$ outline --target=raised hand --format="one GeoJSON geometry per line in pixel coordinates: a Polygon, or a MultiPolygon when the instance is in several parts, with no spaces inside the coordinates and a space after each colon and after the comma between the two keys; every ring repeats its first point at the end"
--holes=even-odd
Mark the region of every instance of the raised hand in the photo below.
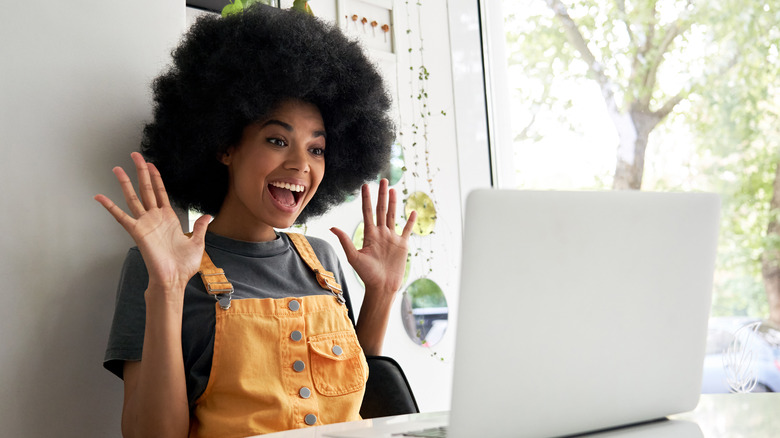
{"type": "Polygon", "coordinates": [[[371,203],[371,196],[367,185],[362,186],[362,208],[364,224],[364,239],[362,249],[357,250],[348,235],[337,227],[330,230],[338,237],[348,260],[365,284],[367,293],[371,291],[393,294],[402,286],[408,251],[408,242],[416,217],[416,212],[412,212],[406,223],[400,236],[395,232],[395,215],[397,202],[395,189],[388,189],[388,182],[385,178],[380,181],[376,209],[376,224],[374,221],[371,203]]]}
{"type": "Polygon", "coordinates": [[[175,287],[183,292],[183,287],[198,271],[204,247],[204,237],[210,216],[200,217],[194,225],[193,234],[189,237],[183,233],[179,220],[170,204],[160,173],[153,164],[145,162],[140,153],[134,152],[131,156],[135,164],[138,177],[139,191],[137,195],[130,179],[121,167],[115,167],[113,171],[119,182],[131,214],[126,213],[106,196],[98,195],[94,198],[104,207],[131,236],[141,252],[149,274],[149,285],[167,288],[175,287]]]}

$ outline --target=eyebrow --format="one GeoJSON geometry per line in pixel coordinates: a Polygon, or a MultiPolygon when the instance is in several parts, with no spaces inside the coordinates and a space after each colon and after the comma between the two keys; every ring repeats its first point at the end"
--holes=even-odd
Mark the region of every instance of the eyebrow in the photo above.
{"type": "MultiPolygon", "coordinates": [[[[289,124],[279,120],[275,119],[271,119],[261,124],[261,128],[265,127],[269,125],[276,125],[280,126],[289,132],[293,132],[294,128],[289,124]]],[[[326,137],[326,132],[323,130],[317,130],[312,133],[312,137],[326,137]]]]}

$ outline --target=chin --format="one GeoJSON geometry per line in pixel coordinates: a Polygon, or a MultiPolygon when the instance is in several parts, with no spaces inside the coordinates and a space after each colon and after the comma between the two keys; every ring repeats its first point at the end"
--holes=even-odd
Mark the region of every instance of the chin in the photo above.
{"type": "Polygon", "coordinates": [[[289,228],[295,225],[300,213],[296,213],[293,217],[281,218],[273,223],[272,226],[277,229],[284,229],[289,228]]]}

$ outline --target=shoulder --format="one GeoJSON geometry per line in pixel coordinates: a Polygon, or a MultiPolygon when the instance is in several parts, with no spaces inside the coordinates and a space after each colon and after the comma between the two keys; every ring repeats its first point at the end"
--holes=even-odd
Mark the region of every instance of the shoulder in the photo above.
{"type": "Polygon", "coordinates": [[[318,255],[321,253],[331,253],[336,254],[333,248],[328,242],[323,239],[317,237],[309,236],[305,236],[308,241],[312,247],[318,255]]]}
{"type": "Polygon", "coordinates": [[[147,275],[148,276],[146,267],[142,255],[137,247],[131,247],[128,251],[125,258],[122,270],[122,275],[120,281],[120,285],[125,284],[129,281],[134,283],[141,282],[145,283],[147,275]]]}
{"type": "Polygon", "coordinates": [[[138,247],[135,246],[128,249],[124,262],[125,266],[136,267],[144,267],[145,269],[145,264],[142,256],[138,247]]]}
{"type": "MultiPolygon", "coordinates": [[[[329,244],[326,240],[316,237],[305,235],[304,236],[320,261],[326,268],[330,270],[335,268],[339,264],[339,260],[337,254],[332,245],[329,244]]],[[[294,246],[291,240],[290,244],[294,246]]],[[[293,233],[285,233],[289,235],[293,233]]],[[[287,238],[289,241],[289,236],[287,238]]]]}

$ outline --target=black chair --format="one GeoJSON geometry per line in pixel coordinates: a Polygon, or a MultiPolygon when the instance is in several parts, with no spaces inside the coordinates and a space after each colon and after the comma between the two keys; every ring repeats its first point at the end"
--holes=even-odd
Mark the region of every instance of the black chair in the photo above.
{"type": "Polygon", "coordinates": [[[361,417],[365,419],[413,413],[419,413],[419,409],[411,388],[401,367],[394,359],[384,356],[366,356],[369,367],[369,376],[366,385],[366,389],[360,412],[361,417]]]}

